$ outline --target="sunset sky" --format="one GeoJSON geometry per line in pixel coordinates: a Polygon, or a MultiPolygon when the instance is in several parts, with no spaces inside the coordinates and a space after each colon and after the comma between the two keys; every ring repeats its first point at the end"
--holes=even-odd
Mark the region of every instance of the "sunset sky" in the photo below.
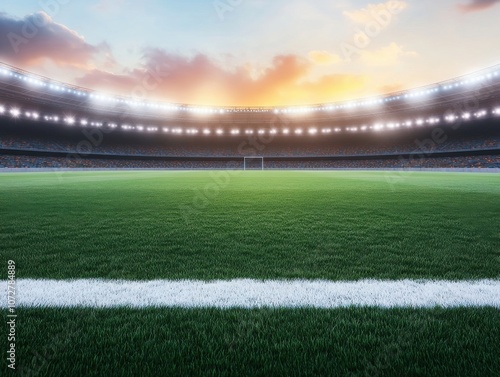
{"type": "Polygon", "coordinates": [[[222,106],[267,106],[309,104],[356,98],[409,88],[442,80],[500,63],[500,0],[390,0],[385,2],[354,0],[191,0],[187,1],[159,0],[47,0],[25,1],[3,1],[0,7],[0,61],[59,80],[110,93],[191,104],[222,106]]]}

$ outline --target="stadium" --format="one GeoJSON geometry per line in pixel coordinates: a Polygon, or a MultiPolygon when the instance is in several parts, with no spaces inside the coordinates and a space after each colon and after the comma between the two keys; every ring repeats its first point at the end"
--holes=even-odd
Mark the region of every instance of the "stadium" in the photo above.
{"type": "MultiPolygon", "coordinates": [[[[422,85],[337,100],[271,105],[220,105],[175,101],[148,96],[157,75],[149,72],[126,90],[100,90],[99,85],[117,77],[100,78],[95,87],[64,78],[64,64],[44,75],[45,60],[39,65],[22,64],[0,50],[0,177],[2,288],[4,320],[2,375],[39,376],[237,376],[496,376],[500,366],[500,65],[490,65],[434,81],[431,74],[422,85]]],[[[221,20],[247,5],[214,5],[221,20]]],[[[7,16],[0,12],[0,35],[9,35],[3,25],[7,16]]],[[[80,61],[70,69],[82,69],[80,61]]]]}
{"type": "Polygon", "coordinates": [[[303,107],[273,108],[214,108],[140,101],[134,98],[106,96],[90,90],[61,83],[4,65],[0,72],[2,83],[0,112],[4,123],[2,130],[2,168],[77,168],[256,169],[336,169],[473,168],[499,168],[499,134],[497,125],[500,114],[500,65],[470,75],[411,90],[362,100],[303,107]]]}

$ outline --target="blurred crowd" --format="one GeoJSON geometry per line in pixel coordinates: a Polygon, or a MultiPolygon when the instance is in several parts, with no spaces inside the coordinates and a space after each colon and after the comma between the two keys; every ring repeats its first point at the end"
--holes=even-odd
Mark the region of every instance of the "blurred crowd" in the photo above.
{"type": "MultiPolygon", "coordinates": [[[[242,169],[244,165],[242,158],[217,161],[210,160],[162,159],[155,160],[139,159],[78,158],[66,157],[54,157],[19,155],[0,154],[0,168],[101,168],[162,169],[242,169]]],[[[290,161],[280,160],[264,160],[264,169],[341,169],[376,168],[380,169],[389,168],[500,168],[500,155],[485,155],[483,156],[436,157],[393,158],[367,159],[332,159],[294,160],[290,161]]],[[[261,168],[261,164],[252,164],[252,168],[261,168]]]]}
{"type": "Polygon", "coordinates": [[[500,148],[500,135],[491,137],[451,138],[442,143],[437,143],[427,139],[415,139],[405,140],[381,139],[374,141],[355,141],[347,143],[333,139],[328,142],[308,139],[300,140],[295,139],[275,140],[260,142],[256,140],[234,139],[230,138],[216,142],[212,141],[204,143],[199,141],[193,142],[189,140],[160,141],[144,143],[139,140],[134,143],[130,141],[105,140],[95,146],[87,140],[66,140],[62,138],[45,139],[38,137],[27,136],[22,138],[9,135],[0,135],[0,148],[5,149],[40,151],[51,151],[83,154],[98,154],[128,156],[187,157],[238,157],[246,155],[257,155],[267,157],[344,156],[393,154],[417,152],[476,150],[495,148],[500,148]]]}

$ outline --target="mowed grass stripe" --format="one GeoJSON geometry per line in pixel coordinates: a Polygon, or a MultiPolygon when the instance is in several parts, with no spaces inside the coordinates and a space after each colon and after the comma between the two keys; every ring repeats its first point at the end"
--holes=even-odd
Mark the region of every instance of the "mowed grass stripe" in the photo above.
{"type": "MultiPolygon", "coordinates": [[[[34,376],[192,376],[431,376],[475,377],[497,376],[500,369],[500,310],[487,308],[451,309],[384,309],[356,308],[329,310],[313,309],[256,309],[252,310],[182,309],[115,309],[109,310],[75,309],[22,309],[18,309],[18,374],[34,376]]],[[[0,367],[7,369],[6,362],[0,367]]]]}
{"type": "MultiPolygon", "coordinates": [[[[449,281],[383,281],[369,280],[353,282],[309,281],[300,280],[288,281],[262,281],[250,280],[212,281],[152,281],[148,282],[128,281],[107,281],[90,279],[86,280],[58,281],[54,280],[17,280],[16,285],[18,299],[16,305],[23,307],[63,307],[104,308],[127,307],[134,308],[157,307],[208,308],[261,308],[265,307],[284,308],[309,307],[314,308],[334,308],[356,306],[391,308],[401,307],[426,308],[439,306],[448,308],[459,307],[495,307],[500,309],[500,281],[489,280],[453,282],[449,281]]],[[[3,282],[2,296],[7,296],[7,282],[3,282]]],[[[0,305],[6,308],[6,303],[0,305]]]]}
{"type": "Polygon", "coordinates": [[[497,279],[500,275],[500,175],[485,174],[423,173],[348,172],[241,172],[237,175],[221,172],[121,172],[0,174],[0,207],[2,218],[0,259],[15,259],[19,278],[90,278],[141,280],[164,279],[315,279],[336,280],[383,279],[441,279],[446,280],[497,279]]]}

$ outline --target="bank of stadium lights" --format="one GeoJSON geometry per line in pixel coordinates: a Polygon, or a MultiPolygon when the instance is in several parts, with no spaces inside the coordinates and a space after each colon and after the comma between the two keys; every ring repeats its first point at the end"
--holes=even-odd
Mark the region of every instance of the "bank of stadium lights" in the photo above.
{"type": "Polygon", "coordinates": [[[486,116],[487,114],[487,110],[481,110],[479,111],[474,114],[476,118],[481,118],[486,116]]]}
{"type": "Polygon", "coordinates": [[[64,120],[65,123],[69,125],[74,125],[75,123],[75,118],[73,117],[66,117],[64,120]]]}
{"type": "Polygon", "coordinates": [[[176,111],[183,111],[204,114],[218,114],[244,112],[269,112],[295,114],[306,113],[318,111],[330,111],[340,109],[354,109],[361,106],[372,106],[398,100],[411,99],[433,94],[442,91],[447,91],[459,88],[465,85],[477,83],[487,80],[495,79],[500,77],[500,71],[497,67],[483,74],[476,73],[466,76],[459,80],[452,80],[438,84],[422,89],[409,91],[382,98],[374,98],[343,103],[336,103],[320,105],[280,108],[223,108],[201,107],[181,105],[165,103],[141,102],[128,98],[111,96],[74,87],[70,85],[62,83],[49,81],[41,77],[36,77],[31,74],[25,74],[5,67],[1,67],[0,73],[6,76],[15,78],[27,83],[45,87],[51,90],[68,94],[72,94],[78,96],[83,96],[106,102],[127,104],[133,106],[141,106],[153,109],[176,111]]]}
{"type": "Polygon", "coordinates": [[[447,114],[449,115],[445,116],[445,120],[450,123],[453,122],[459,118],[454,114],[447,114]]]}
{"type": "Polygon", "coordinates": [[[17,118],[21,115],[21,111],[17,108],[12,108],[10,111],[10,113],[13,118],[17,118]]]}
{"type": "Polygon", "coordinates": [[[31,112],[27,111],[29,112],[25,112],[25,116],[28,118],[35,119],[33,120],[38,120],[39,118],[39,114],[35,112],[31,112]]]}
{"type": "MultiPolygon", "coordinates": [[[[458,120],[468,120],[484,118],[489,114],[492,116],[500,116],[500,108],[498,105],[490,110],[482,109],[474,113],[466,112],[459,114],[450,113],[443,117],[443,120],[439,117],[418,118],[413,120],[409,119],[402,123],[392,121],[385,123],[378,122],[371,126],[364,125],[341,128],[340,127],[319,129],[316,127],[311,127],[304,130],[300,128],[293,130],[286,128],[279,130],[275,128],[269,129],[247,129],[243,131],[236,129],[228,130],[227,133],[234,135],[244,134],[249,135],[256,133],[262,135],[267,133],[272,134],[280,133],[284,135],[287,135],[293,132],[298,135],[306,133],[312,135],[319,133],[324,134],[344,132],[354,132],[372,130],[376,131],[396,129],[402,127],[411,127],[415,125],[420,127],[426,125],[434,125],[443,122],[453,123],[458,120]]],[[[185,129],[180,127],[172,129],[165,127],[161,128],[156,126],[145,127],[141,125],[135,127],[124,124],[121,129],[154,132],[162,131],[167,133],[195,135],[201,132],[199,129],[185,129]]],[[[22,111],[16,107],[12,107],[7,111],[5,105],[0,105],[0,115],[6,113],[15,118],[24,117],[37,121],[40,116],[37,112],[27,111],[22,111]]],[[[100,127],[105,125],[101,122],[89,122],[86,118],[81,118],[78,123],[83,126],[100,127]]],[[[219,135],[223,135],[226,131],[220,128],[216,130],[212,130],[205,128],[202,134],[209,135],[213,133],[219,135]]],[[[77,124],[76,118],[72,116],[66,116],[61,118],[63,123],[70,125],[77,124]]],[[[45,115],[42,118],[49,122],[59,123],[60,117],[56,115],[45,115]]],[[[117,124],[111,123],[106,125],[110,128],[116,128],[117,124]]]]}

